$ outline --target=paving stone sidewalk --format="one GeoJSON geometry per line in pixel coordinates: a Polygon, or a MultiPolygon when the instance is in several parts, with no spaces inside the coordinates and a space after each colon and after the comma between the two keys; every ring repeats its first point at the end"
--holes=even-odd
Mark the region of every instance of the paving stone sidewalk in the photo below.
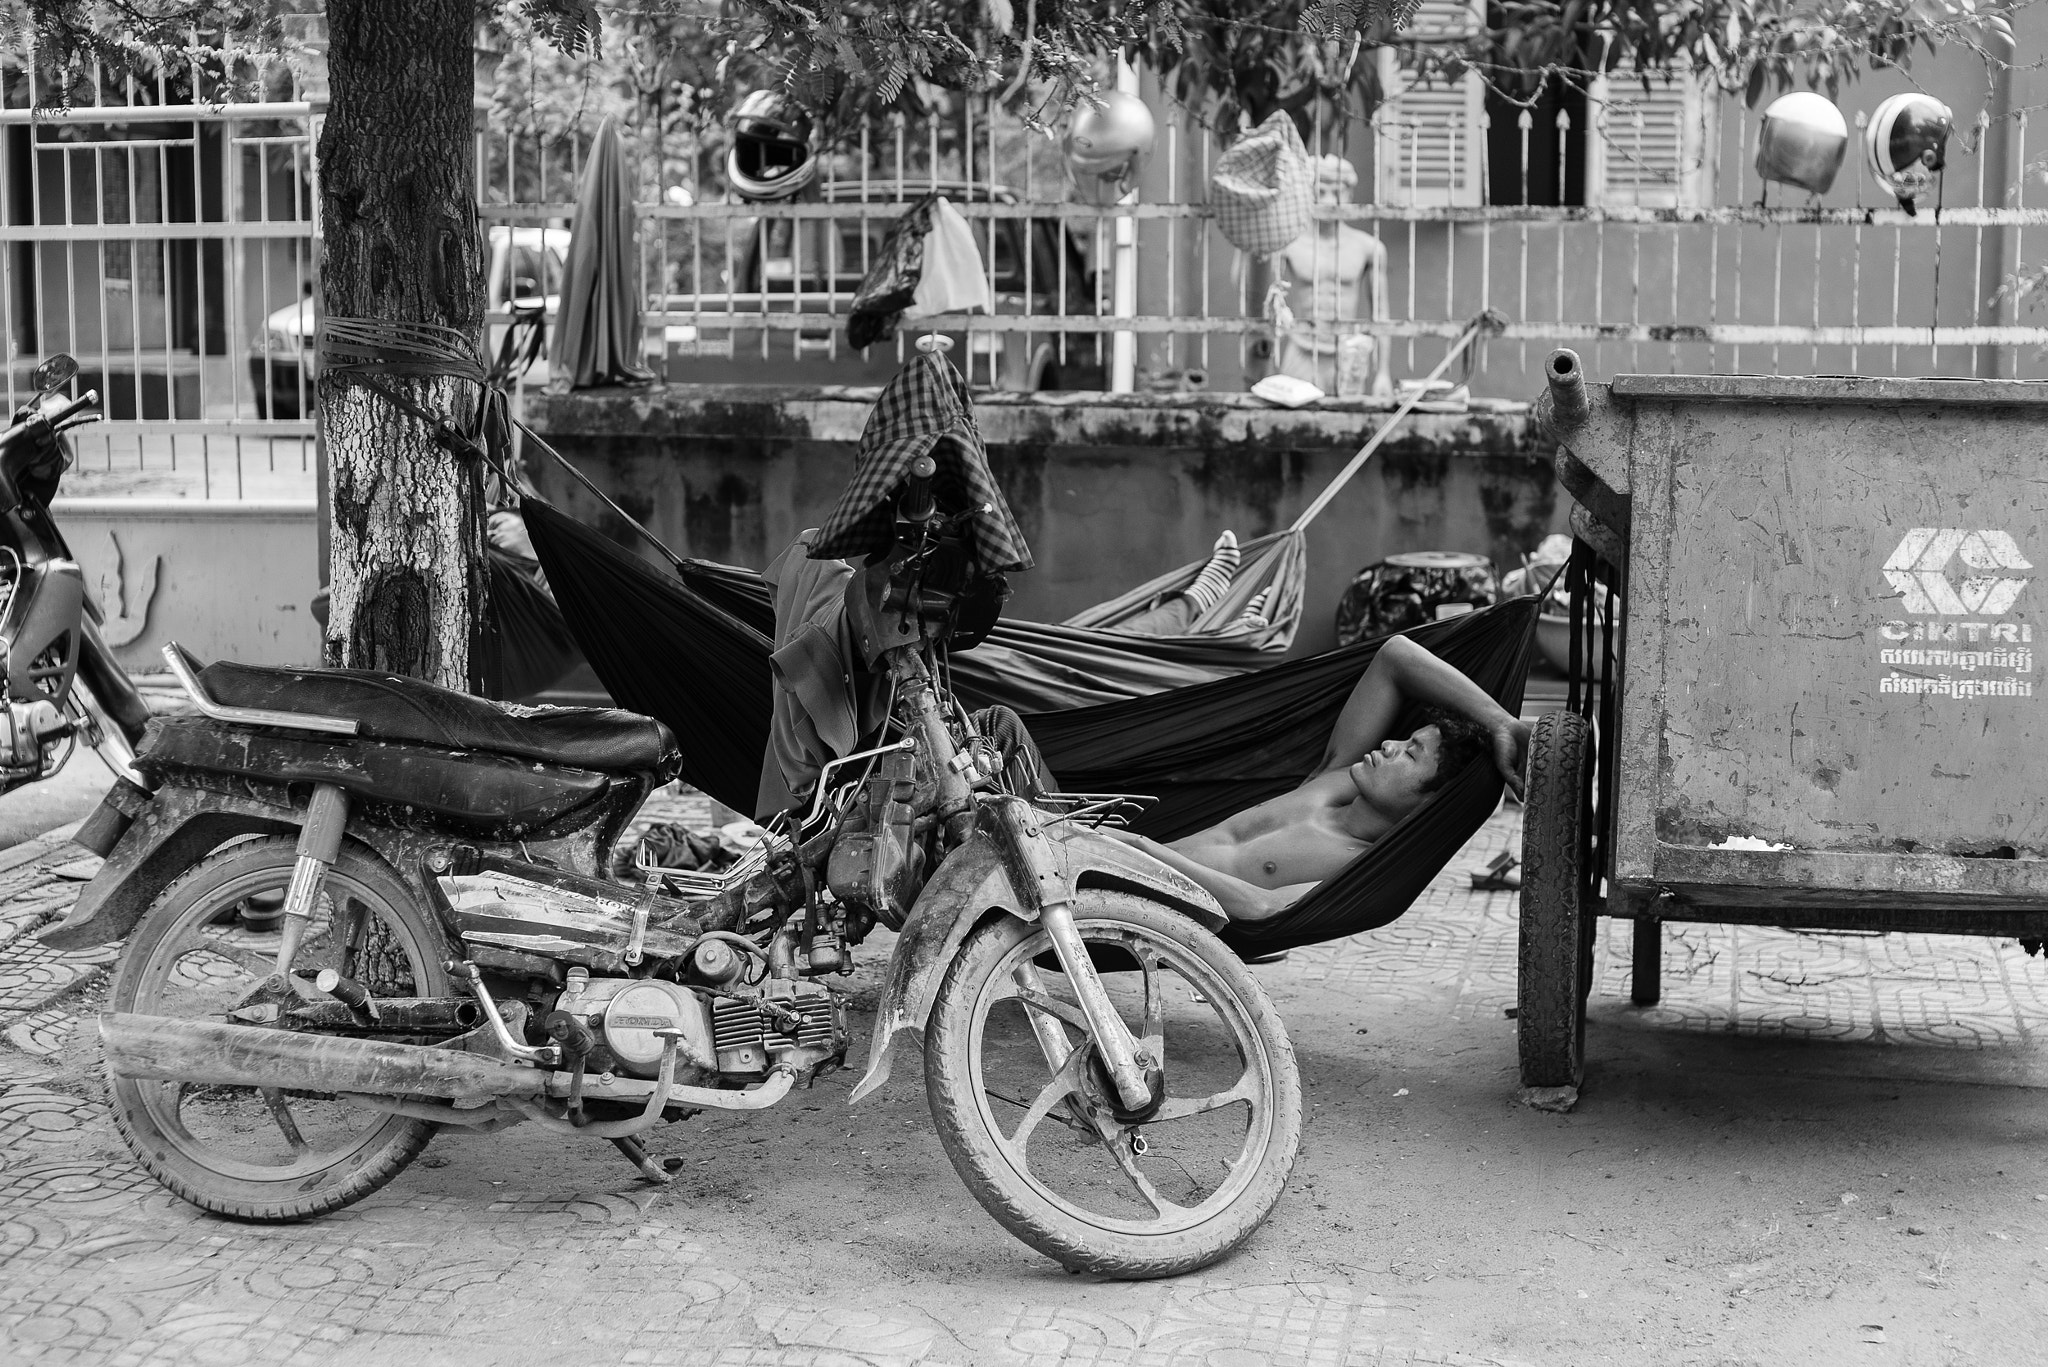
{"type": "MultiPolygon", "coordinates": [[[[60,954],[39,945],[32,932],[62,915],[97,863],[55,835],[0,854],[0,1363],[108,1364],[407,1363],[410,1367],[539,1361],[798,1367],[1093,1364],[1348,1367],[1512,1362],[1459,1342],[1454,1326],[1425,1326],[1401,1298],[1241,1255],[1200,1276],[1088,1295],[1018,1247],[984,1313],[959,1323],[898,1303],[888,1287],[798,1285],[803,1276],[739,1275],[732,1245],[703,1235],[713,1203],[727,1218],[753,1200],[744,1128],[704,1125],[696,1181],[661,1190],[642,1184],[604,1145],[562,1146],[525,1128],[492,1139],[439,1139],[413,1170],[359,1205],[309,1224],[263,1228],[215,1220],[163,1191],[128,1158],[98,1097],[88,1037],[115,948],[60,954]]],[[[2048,967],[2007,942],[1941,937],[1811,936],[1719,927],[1677,928],[1666,939],[1666,1003],[1649,1013],[1626,1010],[1627,927],[1613,927],[1600,943],[1597,1016],[1632,1031],[1741,1033],[1780,1039],[1901,1039],[1937,1047],[1947,1066],[1993,1055],[2039,1084],[2032,1043],[2048,1028],[2048,967]]],[[[1380,1005],[1496,1021],[1514,998],[1516,894],[1472,892],[1468,878],[1499,850],[1519,847],[1519,813],[1501,811],[1401,921],[1374,934],[1295,953],[1272,982],[1339,986],[1380,1005]]],[[[891,1157],[874,1135],[885,1126],[916,1137],[922,1099],[911,1095],[831,1129],[816,1103],[790,1115],[853,1165],[891,1157]]],[[[887,1162],[871,1229],[763,1230],[799,1249],[887,1236],[887,1162]]],[[[704,821],[710,809],[679,797],[649,815],[704,821]]]]}

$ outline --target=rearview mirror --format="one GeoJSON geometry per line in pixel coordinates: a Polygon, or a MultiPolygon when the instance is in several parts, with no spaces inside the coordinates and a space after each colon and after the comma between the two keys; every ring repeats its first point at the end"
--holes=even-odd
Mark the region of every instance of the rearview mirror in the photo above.
{"type": "Polygon", "coordinates": [[[79,372],[79,365],[73,357],[67,354],[60,353],[43,360],[32,373],[32,385],[41,393],[49,393],[71,382],[79,372]]]}

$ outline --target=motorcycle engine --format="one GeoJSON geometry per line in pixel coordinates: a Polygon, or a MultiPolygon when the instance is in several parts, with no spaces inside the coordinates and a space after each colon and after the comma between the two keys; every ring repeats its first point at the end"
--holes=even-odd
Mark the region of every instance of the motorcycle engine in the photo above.
{"type": "Polygon", "coordinates": [[[678,1080],[687,1066],[702,1074],[757,1076],[782,1063],[807,1071],[842,1060],[849,1044],[844,1009],[838,998],[816,983],[773,978],[754,987],[733,988],[713,1001],[692,988],[661,978],[595,978],[573,969],[555,1008],[578,1018],[598,1039],[601,1052],[593,1054],[588,1066],[646,1079],[658,1078],[665,1042],[655,1031],[680,1029],[678,1080]]]}
{"type": "MultiPolygon", "coordinates": [[[[705,999],[689,988],[662,979],[595,978],[574,970],[555,1008],[581,1020],[594,1034],[618,1071],[637,1078],[657,1078],[666,1045],[656,1030],[680,1030],[679,1061],[703,1073],[717,1072],[710,1007],[705,999]]],[[[607,1061],[593,1055],[592,1066],[600,1066],[607,1061]]]]}

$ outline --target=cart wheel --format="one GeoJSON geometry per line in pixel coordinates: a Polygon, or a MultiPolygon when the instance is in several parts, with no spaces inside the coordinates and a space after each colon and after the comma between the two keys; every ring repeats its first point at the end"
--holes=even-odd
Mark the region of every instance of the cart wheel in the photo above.
{"type": "Polygon", "coordinates": [[[1586,722],[1576,714],[1559,712],[1538,719],[1531,738],[1525,817],[1520,927],[1518,1037],[1521,1080],[1525,1088],[1577,1087],[1581,1079],[1590,921],[1580,905],[1580,861],[1581,799],[1588,746],[1586,722]]]}

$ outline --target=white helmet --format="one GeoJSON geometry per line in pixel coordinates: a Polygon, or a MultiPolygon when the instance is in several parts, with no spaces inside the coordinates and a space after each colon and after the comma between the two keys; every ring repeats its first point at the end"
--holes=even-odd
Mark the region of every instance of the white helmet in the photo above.
{"type": "Polygon", "coordinates": [[[1157,133],[1154,117],[1142,100],[1125,92],[1109,91],[1077,107],[1061,147],[1079,199],[1089,204],[1114,204],[1135,188],[1154,147],[1157,133]]]}
{"type": "Polygon", "coordinates": [[[726,161],[726,177],[736,193],[747,200],[768,201],[791,198],[812,181],[816,172],[816,160],[811,147],[811,122],[807,113],[790,98],[774,90],[755,90],[747,95],[732,113],[733,139],[726,161]]]}
{"type": "Polygon", "coordinates": [[[1825,97],[1811,91],[1790,93],[1776,99],[1765,111],[1759,129],[1755,168],[1760,178],[1798,187],[1817,195],[1828,193],[1844,160],[1849,141],[1847,124],[1839,109],[1825,97]]]}

